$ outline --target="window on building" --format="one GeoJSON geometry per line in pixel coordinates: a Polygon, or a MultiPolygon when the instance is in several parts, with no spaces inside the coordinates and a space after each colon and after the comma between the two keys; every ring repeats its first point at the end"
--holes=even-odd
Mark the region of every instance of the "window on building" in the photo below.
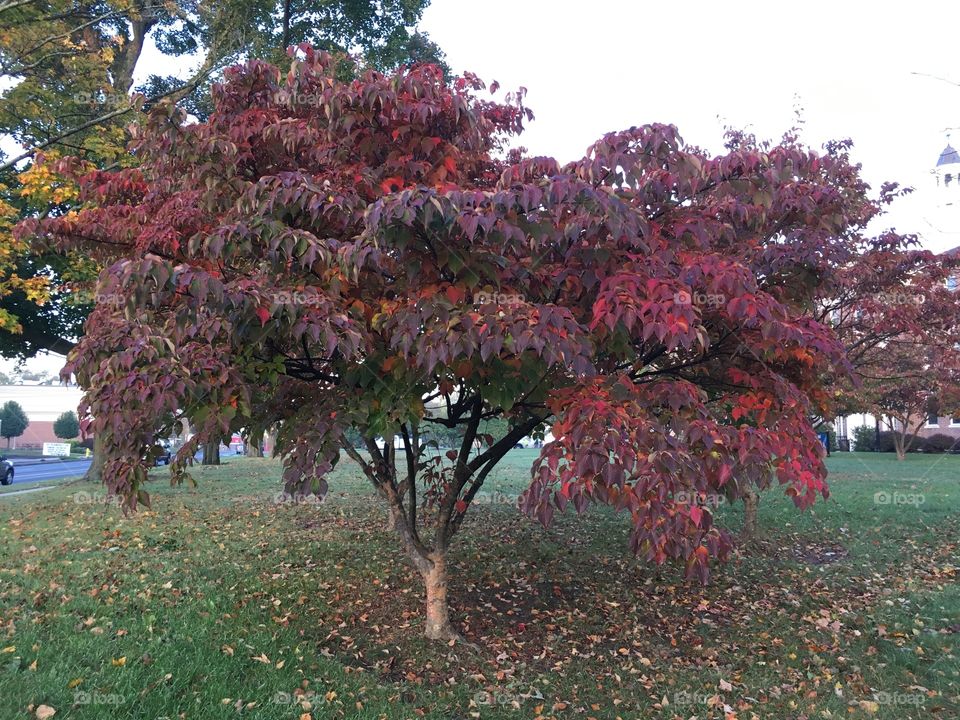
{"type": "Polygon", "coordinates": [[[947,278],[946,285],[947,289],[953,291],[957,290],[958,284],[958,280],[957,276],[951,276],[947,278]]]}
{"type": "Polygon", "coordinates": [[[935,427],[939,426],[939,419],[937,413],[933,412],[928,413],[927,420],[927,427],[935,427]]]}
{"type": "Polygon", "coordinates": [[[951,420],[951,426],[960,426],[960,417],[952,417],[951,420]]]}

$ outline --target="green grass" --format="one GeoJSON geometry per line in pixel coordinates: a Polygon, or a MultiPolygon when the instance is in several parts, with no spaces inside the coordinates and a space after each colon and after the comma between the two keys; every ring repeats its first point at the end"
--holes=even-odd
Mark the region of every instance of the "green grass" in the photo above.
{"type": "MultiPolygon", "coordinates": [[[[340,463],[325,504],[294,506],[275,503],[280,467],[272,460],[230,459],[220,468],[198,468],[199,488],[169,488],[158,469],[152,510],[127,517],[103,500],[103,489],[80,482],[0,501],[0,720],[32,717],[30,707],[51,705],[59,718],[267,718],[473,718],[723,718],[727,710],[742,718],[958,718],[960,603],[957,574],[960,521],[960,457],[847,454],[830,458],[832,498],[801,514],[776,489],[764,495],[761,506],[762,541],[741,551],[731,563],[717,568],[707,589],[684,582],[677,569],[644,567],[627,554],[625,518],[604,510],[562,517],[547,531],[520,516],[512,505],[537,451],[516,450],[492,475],[453,549],[451,597],[455,622],[479,649],[431,644],[421,640],[422,589],[384,526],[385,511],[350,462],[340,463]],[[918,504],[877,503],[877,492],[918,504]]],[[[718,521],[736,530],[740,508],[720,506],[718,521]]]]}

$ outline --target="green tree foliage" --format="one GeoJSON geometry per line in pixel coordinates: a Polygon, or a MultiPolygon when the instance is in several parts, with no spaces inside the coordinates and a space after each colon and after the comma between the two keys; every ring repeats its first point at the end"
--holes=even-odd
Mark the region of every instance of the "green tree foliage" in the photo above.
{"type": "Polygon", "coordinates": [[[94,299],[87,292],[100,268],[81,257],[36,252],[27,240],[15,242],[8,229],[23,217],[64,215],[75,207],[75,193],[50,169],[58,156],[73,155],[99,168],[131,165],[136,159],[127,152],[127,123],[140,121],[140,111],[162,100],[173,101],[201,119],[210,111],[210,84],[221,78],[224,67],[250,56],[282,58],[288,46],[307,41],[332,51],[357,54],[372,66],[385,69],[409,62],[443,62],[443,53],[425,35],[407,30],[416,24],[429,0],[336,0],[320,3],[303,0],[232,0],[203,4],[174,0],[166,4],[139,0],[9,0],[0,5],[0,135],[24,148],[0,159],[0,355],[26,359],[45,349],[66,354],[79,336],[94,299]],[[154,74],[138,85],[134,82],[146,47],[153,45],[173,61],[169,64],[196,67],[188,78],[154,74]]]}
{"type": "Polygon", "coordinates": [[[0,409],[0,436],[5,437],[9,448],[11,438],[21,437],[30,423],[22,407],[16,401],[7,401],[0,409]]]}
{"type": "Polygon", "coordinates": [[[54,433],[58,438],[70,440],[79,436],[80,432],[79,420],[75,412],[71,411],[67,411],[59,416],[55,422],[53,427],[54,433]]]}

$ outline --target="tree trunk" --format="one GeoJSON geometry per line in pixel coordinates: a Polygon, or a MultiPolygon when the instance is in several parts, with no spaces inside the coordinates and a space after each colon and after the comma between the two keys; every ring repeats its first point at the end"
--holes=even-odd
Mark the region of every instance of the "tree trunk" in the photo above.
{"type": "Polygon", "coordinates": [[[445,552],[433,552],[430,557],[432,567],[422,572],[426,590],[426,612],[425,635],[428,639],[446,641],[459,639],[459,635],[453,628],[449,619],[447,592],[447,573],[445,552]]]}
{"type": "Polygon", "coordinates": [[[906,444],[904,435],[895,431],[894,434],[894,442],[897,459],[901,461],[906,459],[906,444]]]}
{"type": "Polygon", "coordinates": [[[253,427],[249,432],[246,440],[245,455],[249,457],[263,458],[263,454],[262,447],[264,434],[264,430],[259,427],[253,427]]]}
{"type": "Polygon", "coordinates": [[[203,443],[203,448],[202,465],[220,465],[220,444],[219,440],[215,440],[203,443]]]}
{"type": "Polygon", "coordinates": [[[103,471],[104,461],[103,442],[100,435],[94,435],[93,457],[87,471],[84,476],[85,480],[97,482],[99,483],[103,481],[103,471]]]}
{"type": "Polygon", "coordinates": [[[758,530],[758,508],[760,497],[758,490],[752,485],[747,485],[743,494],[744,512],[744,520],[740,539],[744,542],[750,542],[756,537],[758,530]]]}

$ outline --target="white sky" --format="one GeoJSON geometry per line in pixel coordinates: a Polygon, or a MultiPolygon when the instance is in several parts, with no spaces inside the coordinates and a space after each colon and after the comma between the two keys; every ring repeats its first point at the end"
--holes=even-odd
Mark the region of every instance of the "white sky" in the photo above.
{"type": "MultiPolygon", "coordinates": [[[[794,123],[794,107],[802,107],[804,141],[817,148],[827,139],[852,138],[866,178],[877,188],[885,179],[916,187],[916,194],[897,203],[883,226],[921,234],[924,246],[937,252],[960,244],[960,204],[946,211],[930,173],[945,143],[946,128],[955,127],[953,146],[960,147],[960,86],[911,73],[926,73],[960,83],[960,3],[916,1],[910,3],[854,2],[686,2],[658,3],[623,0],[572,2],[565,0],[488,0],[476,5],[457,0],[433,0],[420,25],[443,49],[454,72],[468,70],[509,90],[524,85],[536,118],[519,142],[535,154],[552,155],[563,162],[581,156],[588,145],[605,132],[651,122],[674,123],[687,141],[720,153],[724,125],[746,128],[761,137],[777,138],[794,123]]],[[[171,61],[153,51],[145,56],[138,75],[172,72],[171,61]]],[[[53,372],[63,363],[55,358],[36,359],[28,368],[53,372]]]]}

